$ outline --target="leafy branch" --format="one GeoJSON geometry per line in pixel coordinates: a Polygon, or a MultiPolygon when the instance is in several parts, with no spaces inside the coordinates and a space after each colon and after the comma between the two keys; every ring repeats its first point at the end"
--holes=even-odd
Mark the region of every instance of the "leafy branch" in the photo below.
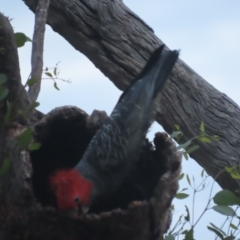
{"type": "MultiPolygon", "coordinates": [[[[219,140],[219,137],[216,135],[212,135],[212,136],[206,133],[205,128],[204,122],[201,122],[200,127],[200,134],[196,136],[184,143],[179,145],[177,148],[177,150],[185,150],[183,151],[183,155],[187,161],[189,157],[188,156],[189,154],[195,151],[199,148],[199,145],[194,145],[190,146],[193,142],[193,141],[197,139],[204,143],[210,143],[215,140],[219,140]]],[[[175,125],[176,132],[175,130],[170,136],[173,139],[177,141],[175,142],[179,142],[183,136],[183,132],[181,130],[179,125],[175,125]]]]}

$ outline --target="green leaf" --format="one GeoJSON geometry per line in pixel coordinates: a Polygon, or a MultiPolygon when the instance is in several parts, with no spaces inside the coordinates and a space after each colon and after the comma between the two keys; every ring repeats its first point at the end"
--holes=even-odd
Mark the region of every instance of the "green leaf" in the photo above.
{"type": "Polygon", "coordinates": [[[41,143],[35,142],[33,143],[32,143],[28,146],[28,150],[32,151],[35,150],[39,149],[41,147],[41,143]]]}
{"type": "Polygon", "coordinates": [[[182,134],[182,132],[180,131],[175,131],[169,136],[173,139],[182,134]]]}
{"type": "Polygon", "coordinates": [[[176,124],[175,123],[175,128],[178,132],[180,130],[180,126],[176,124]]]}
{"type": "Polygon", "coordinates": [[[234,179],[240,179],[240,174],[236,169],[235,171],[233,170],[234,171],[230,172],[231,177],[234,179]]]}
{"type": "Polygon", "coordinates": [[[227,206],[216,205],[212,207],[212,209],[219,213],[220,213],[226,216],[234,216],[235,212],[231,207],[227,206]]]}
{"type": "Polygon", "coordinates": [[[201,122],[200,127],[200,131],[203,133],[205,133],[205,129],[204,122],[201,122]]]}
{"type": "Polygon", "coordinates": [[[192,141],[190,140],[186,142],[187,143],[182,144],[177,147],[177,150],[181,149],[185,149],[190,145],[192,141]]]}
{"type": "Polygon", "coordinates": [[[201,172],[201,177],[205,176],[204,175],[205,170],[203,168],[201,172]]]}
{"type": "Polygon", "coordinates": [[[222,230],[212,223],[210,223],[211,226],[216,229],[224,235],[222,236],[226,236],[226,233],[222,230]]]}
{"type": "Polygon", "coordinates": [[[15,33],[14,36],[15,34],[15,38],[17,45],[18,49],[19,48],[25,45],[25,43],[29,41],[31,42],[31,39],[27,37],[24,33],[15,33]]]}
{"type": "Polygon", "coordinates": [[[17,110],[17,112],[19,115],[23,115],[26,111],[27,110],[23,110],[19,109],[21,110],[17,110]]]}
{"type": "Polygon", "coordinates": [[[7,88],[2,85],[0,85],[0,101],[2,101],[5,97],[6,99],[7,94],[8,96],[9,90],[7,88]]]}
{"type": "Polygon", "coordinates": [[[190,230],[187,230],[183,231],[183,233],[185,236],[186,237],[182,240],[194,240],[193,231],[192,227],[190,230]]]}
{"type": "Polygon", "coordinates": [[[236,168],[232,167],[225,167],[226,172],[228,172],[231,176],[233,179],[238,179],[239,181],[240,177],[240,173],[236,168]]]}
{"type": "Polygon", "coordinates": [[[170,234],[170,235],[165,236],[164,239],[165,240],[175,240],[175,237],[174,236],[170,234]]]}
{"type": "Polygon", "coordinates": [[[32,77],[27,81],[27,85],[30,87],[34,85],[37,81],[37,78],[36,77],[32,77]]]}
{"type": "Polygon", "coordinates": [[[4,116],[4,123],[6,124],[10,123],[10,121],[12,114],[12,110],[13,104],[8,102],[7,100],[7,111],[5,115],[4,116]]]}
{"type": "Polygon", "coordinates": [[[53,77],[51,73],[49,72],[45,72],[45,76],[46,75],[52,78],[53,77]]]}
{"type": "Polygon", "coordinates": [[[190,220],[190,213],[188,207],[185,205],[187,215],[185,216],[184,217],[185,220],[189,222],[190,220]]]}
{"type": "Polygon", "coordinates": [[[233,167],[225,167],[225,170],[229,173],[233,171],[233,167]]]}
{"type": "Polygon", "coordinates": [[[214,135],[210,137],[214,140],[219,140],[221,138],[217,135],[214,135]]]}
{"type": "Polygon", "coordinates": [[[216,229],[209,226],[207,226],[208,229],[216,234],[219,238],[223,239],[223,235],[220,233],[222,232],[220,232],[216,229]]]}
{"type": "Polygon", "coordinates": [[[189,184],[191,187],[191,182],[189,177],[187,173],[186,177],[189,184]]]}
{"type": "Polygon", "coordinates": [[[40,103],[38,102],[35,102],[31,103],[28,107],[29,111],[30,110],[34,109],[40,105],[40,103]]]}
{"type": "Polygon", "coordinates": [[[198,139],[203,142],[207,143],[211,143],[213,141],[211,139],[205,136],[200,136],[198,139]]]}
{"type": "Polygon", "coordinates": [[[58,87],[56,82],[54,82],[54,85],[55,89],[60,90],[58,87]]]}
{"type": "Polygon", "coordinates": [[[182,192],[188,190],[188,188],[184,188],[180,191],[182,192]]]}
{"type": "Polygon", "coordinates": [[[228,236],[224,238],[222,239],[224,240],[233,240],[237,239],[233,236],[228,236]]]}
{"type": "Polygon", "coordinates": [[[54,75],[57,76],[57,68],[54,68],[54,75]]]}
{"type": "Polygon", "coordinates": [[[2,84],[6,82],[7,80],[7,76],[4,74],[0,74],[0,84],[2,84]]]}
{"type": "Polygon", "coordinates": [[[189,159],[188,154],[185,150],[183,153],[184,158],[187,160],[189,159]]]}
{"type": "Polygon", "coordinates": [[[240,200],[239,199],[235,194],[228,190],[222,190],[217,193],[216,194],[213,199],[215,204],[220,205],[228,206],[231,205],[238,205],[240,204],[240,200]]]}
{"type": "Polygon", "coordinates": [[[0,177],[4,175],[9,171],[11,164],[11,162],[9,158],[6,158],[3,162],[3,164],[1,168],[0,169],[0,177]]]}
{"type": "Polygon", "coordinates": [[[235,230],[238,230],[237,226],[236,226],[232,223],[230,223],[230,227],[235,230]]]}
{"type": "Polygon", "coordinates": [[[33,138],[32,131],[30,128],[27,128],[21,135],[17,137],[18,146],[21,148],[25,148],[28,147],[28,146],[31,142],[33,138]]]}
{"type": "Polygon", "coordinates": [[[199,145],[195,145],[186,149],[186,152],[189,154],[193,152],[199,148],[199,145]]]}
{"type": "Polygon", "coordinates": [[[190,194],[182,193],[177,193],[175,197],[178,199],[184,199],[188,197],[189,195],[190,194]]]}
{"type": "Polygon", "coordinates": [[[185,174],[183,173],[181,173],[179,177],[179,180],[183,179],[183,178],[185,174]]]}

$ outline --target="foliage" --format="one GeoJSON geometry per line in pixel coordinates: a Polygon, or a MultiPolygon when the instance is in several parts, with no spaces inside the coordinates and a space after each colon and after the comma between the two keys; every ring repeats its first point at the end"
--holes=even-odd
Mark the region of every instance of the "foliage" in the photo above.
{"type": "MultiPolygon", "coordinates": [[[[214,211],[226,217],[224,223],[219,227],[215,224],[210,222],[207,227],[207,229],[215,234],[215,239],[228,240],[234,240],[240,232],[240,218],[237,213],[240,206],[240,200],[238,196],[229,190],[222,190],[218,192],[213,196],[212,195],[214,183],[218,176],[224,172],[228,172],[233,179],[240,179],[240,172],[237,166],[232,167],[227,167],[218,174],[213,181],[207,203],[203,211],[197,219],[197,220],[194,219],[194,215],[196,208],[195,203],[196,195],[207,188],[209,176],[205,173],[204,168],[200,174],[202,180],[200,184],[196,184],[194,176],[190,177],[188,174],[182,173],[179,177],[179,181],[185,178],[190,188],[193,192],[191,196],[192,198],[192,208],[191,212],[185,204],[186,213],[181,215],[173,227],[169,230],[164,239],[167,240],[172,240],[179,239],[182,235],[181,239],[186,240],[194,240],[194,230],[199,222],[207,211],[214,211]],[[236,225],[232,222],[238,223],[236,225]]],[[[206,133],[203,121],[200,125],[200,134],[184,143],[179,145],[177,149],[182,149],[185,159],[188,160],[188,154],[189,154],[195,151],[200,147],[197,145],[193,145],[194,140],[198,140],[204,143],[211,144],[215,140],[219,139],[217,135],[211,136],[206,133]]],[[[175,125],[176,131],[171,135],[178,143],[183,136],[179,126],[175,125]]],[[[189,188],[183,188],[177,193],[176,198],[181,200],[187,198],[191,194],[185,193],[189,188]]],[[[174,212],[174,204],[172,208],[174,212]]]]}
{"type": "MultiPolygon", "coordinates": [[[[194,144],[193,146],[192,143],[197,139],[204,143],[210,143],[215,140],[219,140],[219,137],[215,135],[211,136],[210,135],[206,133],[205,128],[204,122],[201,122],[200,127],[200,134],[196,136],[184,143],[179,145],[177,148],[179,150],[183,149],[183,155],[187,161],[189,158],[189,154],[194,152],[195,151],[199,148],[199,145],[194,144]]],[[[170,137],[178,142],[180,142],[183,136],[183,134],[181,130],[179,125],[175,125],[175,127],[176,131],[173,132],[170,137]]]]}
{"type": "Polygon", "coordinates": [[[4,85],[4,84],[7,80],[7,76],[4,74],[0,74],[0,101],[1,101],[6,98],[9,92],[9,91],[4,85]]]}
{"type": "MultiPolygon", "coordinates": [[[[2,126],[6,126],[11,124],[17,116],[27,117],[27,114],[32,111],[41,104],[38,102],[34,102],[30,104],[23,110],[14,111],[14,107],[19,99],[16,99],[15,102],[6,101],[6,111],[3,119],[2,126]]],[[[17,143],[20,150],[26,149],[30,151],[36,150],[40,148],[41,144],[37,142],[34,142],[32,130],[31,128],[26,128],[20,135],[16,137],[17,143]]],[[[70,83],[70,81],[65,79],[59,78],[59,74],[58,63],[57,63],[54,68],[50,68],[46,67],[43,71],[48,78],[42,78],[45,79],[49,79],[53,80],[55,89],[59,90],[56,80],[60,79],[62,81],[70,83]]],[[[0,107],[4,105],[3,101],[8,95],[9,91],[5,85],[7,82],[7,75],[0,73],[0,107]]],[[[24,46],[26,42],[32,42],[32,40],[23,33],[18,32],[14,34],[16,42],[17,47],[19,48],[24,46]]],[[[3,164],[0,168],[0,177],[4,175],[9,171],[11,164],[11,160],[8,156],[3,162],[3,164]]],[[[27,80],[25,85],[23,86],[23,90],[28,87],[32,87],[37,81],[37,79],[29,76],[27,80]]]]}
{"type": "Polygon", "coordinates": [[[59,78],[59,74],[60,72],[58,68],[59,62],[54,66],[56,67],[50,68],[46,67],[43,71],[43,72],[47,77],[48,78],[44,78],[41,80],[50,79],[54,82],[54,88],[59,91],[60,90],[57,84],[57,81],[55,80],[59,79],[65,82],[70,83],[72,82],[70,80],[66,80],[61,78],[59,78]]]}
{"type": "Polygon", "coordinates": [[[6,174],[9,170],[10,169],[11,163],[10,159],[7,157],[8,158],[4,159],[2,167],[0,169],[0,177],[6,174]]]}
{"type": "Polygon", "coordinates": [[[16,33],[14,34],[17,46],[19,48],[25,45],[25,43],[29,41],[30,42],[32,42],[32,40],[23,33],[16,33]]]}
{"type": "MultiPolygon", "coordinates": [[[[17,98],[16,101],[13,103],[6,101],[6,112],[1,123],[3,127],[12,123],[15,117],[19,115],[19,114],[27,116],[26,115],[27,111],[32,110],[40,104],[33,103],[23,112],[14,112],[13,109],[14,106],[18,100],[17,98]]],[[[40,143],[32,143],[33,139],[32,130],[28,127],[21,135],[17,137],[17,142],[20,149],[25,147],[29,149],[27,150],[32,150],[36,149],[40,147],[40,143]]],[[[5,85],[7,82],[8,78],[7,78],[6,74],[0,73],[0,106],[1,108],[4,104],[3,100],[8,96],[9,91],[8,89],[5,85]]],[[[31,41],[31,39],[27,37],[24,33],[16,33],[14,34],[16,42],[18,48],[24,46],[27,41],[31,41]]],[[[1,177],[9,172],[11,165],[11,161],[10,157],[6,157],[3,161],[2,167],[1,165],[0,168],[0,177],[1,177]]],[[[8,153],[5,154],[8,155],[8,153]]]]}

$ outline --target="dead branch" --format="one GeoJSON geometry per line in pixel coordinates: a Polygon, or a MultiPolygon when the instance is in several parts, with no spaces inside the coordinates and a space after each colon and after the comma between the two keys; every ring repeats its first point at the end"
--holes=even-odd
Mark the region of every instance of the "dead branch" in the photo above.
{"type": "Polygon", "coordinates": [[[50,0],[39,0],[38,5],[36,9],[35,20],[34,30],[32,44],[32,56],[31,61],[32,65],[31,78],[35,78],[36,79],[36,83],[30,87],[29,86],[28,94],[31,101],[31,102],[35,102],[40,92],[41,86],[41,81],[43,66],[43,51],[44,39],[45,27],[50,0]]]}
{"type": "MultiPolygon", "coordinates": [[[[86,0],[63,0],[60,2],[51,0],[47,22],[53,29],[61,35],[77,50],[81,52],[89,58],[118,88],[123,90],[139,72],[154,49],[163,43],[154,33],[152,29],[142,20],[135,14],[120,0],[113,1],[109,0],[94,0],[90,1],[86,0]]],[[[161,110],[158,114],[157,120],[169,134],[173,132],[175,124],[180,125],[185,137],[183,140],[190,139],[199,134],[199,127],[202,120],[205,124],[206,131],[211,135],[218,135],[221,141],[216,141],[209,145],[196,140],[196,142],[201,147],[190,155],[214,178],[225,166],[234,165],[238,165],[240,154],[239,134],[240,132],[240,110],[239,106],[224,94],[220,92],[207,82],[187,65],[183,61],[179,60],[172,73],[166,87],[160,102],[161,110]]],[[[221,174],[217,180],[221,187],[233,190],[240,188],[239,181],[233,179],[227,174],[221,174]]],[[[34,12],[36,8],[37,0],[23,0],[28,7],[34,12]]]]}

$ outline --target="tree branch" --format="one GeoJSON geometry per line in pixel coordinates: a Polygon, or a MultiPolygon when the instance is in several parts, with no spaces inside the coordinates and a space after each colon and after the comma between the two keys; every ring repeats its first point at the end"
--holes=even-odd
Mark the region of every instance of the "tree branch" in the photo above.
{"type": "Polygon", "coordinates": [[[32,65],[31,78],[32,78],[36,79],[36,83],[30,87],[29,86],[28,94],[31,102],[35,102],[38,97],[41,87],[41,81],[43,65],[43,51],[44,39],[45,27],[50,0],[39,0],[36,10],[35,19],[35,24],[33,36],[32,51],[32,56],[31,61],[32,65]]]}
{"type": "MultiPolygon", "coordinates": [[[[2,85],[7,88],[9,92],[6,98],[1,101],[0,110],[0,122],[3,123],[3,116],[5,115],[7,108],[7,102],[13,104],[13,108],[12,111],[16,111],[19,110],[24,109],[29,102],[26,92],[21,83],[21,79],[19,65],[18,54],[17,50],[16,43],[12,27],[7,17],[0,13],[0,74],[6,75],[7,81],[2,85]]],[[[26,123],[26,120],[18,116],[18,120],[19,119],[26,123]]]]}
{"type": "MultiPolygon", "coordinates": [[[[89,58],[118,88],[123,90],[139,72],[143,67],[147,59],[150,55],[162,42],[154,33],[150,27],[119,0],[113,1],[94,0],[90,1],[84,0],[63,0],[60,2],[51,0],[47,22],[52,28],[66,39],[70,44],[89,58]]],[[[225,166],[234,165],[238,165],[240,157],[239,144],[238,140],[240,131],[240,110],[236,103],[235,103],[224,94],[220,92],[208,83],[188,66],[183,61],[179,60],[174,69],[167,84],[161,100],[161,112],[158,113],[157,121],[161,124],[168,133],[172,132],[175,124],[179,124],[185,136],[185,139],[190,139],[199,134],[199,128],[201,121],[204,121],[206,130],[210,135],[219,135],[220,140],[211,144],[206,144],[195,140],[202,147],[191,155],[207,172],[210,176],[215,177],[225,166]]],[[[222,174],[217,180],[221,187],[233,190],[238,189],[240,185],[238,181],[233,179],[227,174],[222,174]]],[[[35,12],[37,0],[23,0],[30,9],[35,12]]]]}
{"type": "Polygon", "coordinates": [[[1,187],[0,192],[0,217],[1,225],[6,224],[8,220],[19,221],[20,215],[24,216],[29,211],[25,211],[22,207],[24,203],[30,206],[30,203],[32,199],[30,190],[30,183],[26,179],[30,177],[31,171],[30,159],[25,157],[26,162],[22,162],[23,156],[28,156],[25,151],[20,152],[16,140],[16,136],[20,134],[24,128],[20,123],[26,126],[28,121],[25,117],[15,114],[20,110],[26,109],[27,105],[29,104],[29,100],[25,90],[22,85],[20,76],[18,55],[13,30],[8,19],[0,13],[0,50],[1,48],[0,57],[0,73],[7,75],[7,81],[3,84],[9,91],[7,97],[1,101],[0,116],[0,169],[4,164],[10,165],[10,169],[0,176],[0,183],[1,187]],[[8,123],[4,122],[4,118],[7,109],[10,104],[12,104],[10,115],[12,118],[8,123]]]}

